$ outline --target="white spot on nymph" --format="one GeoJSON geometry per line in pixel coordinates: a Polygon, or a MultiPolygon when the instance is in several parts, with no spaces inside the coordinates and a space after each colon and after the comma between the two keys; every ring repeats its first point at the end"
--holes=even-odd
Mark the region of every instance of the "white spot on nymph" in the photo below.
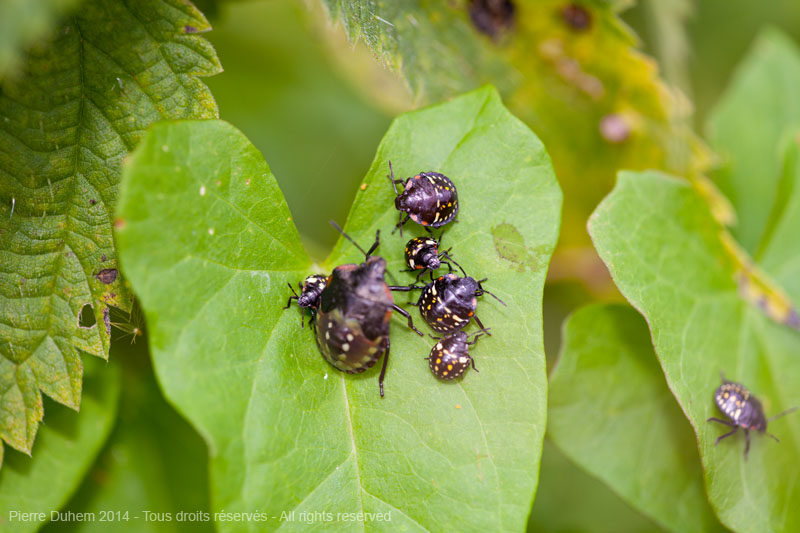
{"type": "Polygon", "coordinates": [[[736,409],[736,410],[733,417],[735,419],[733,420],[738,420],[738,417],[739,419],[741,413],[741,409],[736,409]]]}
{"type": "Polygon", "coordinates": [[[338,359],[341,361],[345,360],[347,357],[344,353],[338,355],[338,359]]]}
{"type": "Polygon", "coordinates": [[[371,347],[368,349],[368,353],[371,354],[375,354],[377,351],[377,347],[371,347]]]}
{"type": "Polygon", "coordinates": [[[326,341],[327,340],[331,339],[330,338],[330,333],[328,330],[325,334],[326,341]]]}
{"type": "Polygon", "coordinates": [[[443,346],[441,342],[440,342],[436,344],[436,349],[440,351],[443,349],[443,346]]]}
{"type": "Polygon", "coordinates": [[[370,361],[373,358],[370,356],[363,356],[362,358],[362,362],[366,363],[370,361]]]}
{"type": "Polygon", "coordinates": [[[209,228],[208,231],[209,235],[212,235],[213,236],[215,231],[214,228],[209,228]]]}
{"type": "Polygon", "coordinates": [[[438,222],[440,214],[438,211],[435,214],[434,223],[437,222],[438,222]]]}
{"type": "Polygon", "coordinates": [[[348,352],[350,348],[350,347],[349,343],[345,343],[342,345],[342,349],[344,352],[348,352]]]}
{"type": "Polygon", "coordinates": [[[459,361],[461,364],[465,364],[469,362],[469,358],[465,356],[461,356],[463,357],[459,357],[459,361]]]}
{"type": "Polygon", "coordinates": [[[352,334],[348,333],[346,337],[349,342],[352,342],[354,340],[354,336],[352,334]]]}
{"type": "Polygon", "coordinates": [[[202,185],[200,188],[200,195],[203,196],[206,194],[206,189],[205,185],[202,185]]]}

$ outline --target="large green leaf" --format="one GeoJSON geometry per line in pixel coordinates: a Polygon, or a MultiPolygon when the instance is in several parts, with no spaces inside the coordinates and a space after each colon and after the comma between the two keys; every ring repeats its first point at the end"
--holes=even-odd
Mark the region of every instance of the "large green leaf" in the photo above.
{"type": "Polygon", "coordinates": [[[120,370],[117,364],[107,365],[101,361],[87,356],[84,378],[85,385],[80,414],[54,403],[46,404],[48,411],[47,424],[42,427],[31,457],[12,450],[8,452],[3,469],[0,473],[0,529],[13,532],[35,531],[51,518],[51,512],[61,508],[80,484],[112,429],[116,417],[120,387],[120,370]],[[11,512],[24,513],[43,513],[45,517],[17,514],[12,516],[11,512]]]}
{"type": "Polygon", "coordinates": [[[108,305],[129,309],[132,297],[117,273],[117,261],[112,239],[112,212],[117,201],[121,162],[149,124],[161,118],[214,118],[218,110],[209,92],[196,76],[213,74],[221,70],[213,50],[205,40],[189,33],[210,29],[204,18],[190,3],[179,0],[91,1],[64,25],[50,42],[29,52],[21,78],[0,83],[0,264],[0,438],[15,448],[29,453],[42,415],[41,391],[59,402],[76,409],[80,406],[82,366],[78,350],[106,358],[109,346],[108,305]],[[86,305],[91,321],[79,318],[86,305]]]}
{"type": "Polygon", "coordinates": [[[715,176],[720,188],[730,199],[737,212],[739,223],[734,229],[734,234],[745,249],[752,253],[763,251],[769,237],[768,228],[773,218],[780,216],[786,194],[781,188],[783,152],[787,141],[800,131],[800,101],[797,97],[797,88],[800,84],[800,52],[790,39],[775,30],[762,32],[748,55],[738,68],[732,83],[709,118],[709,134],[714,147],[723,158],[725,165],[715,176]]]}
{"type": "MultiPolygon", "coordinates": [[[[283,310],[291,285],[313,272],[326,272],[339,263],[359,260],[359,252],[349,243],[340,243],[324,266],[312,266],[302,250],[283,198],[264,160],[239,132],[222,122],[168,124],[153,128],[134,155],[124,181],[119,215],[125,222],[117,233],[125,269],[142,301],[148,320],[155,366],[166,395],[208,439],[211,449],[214,508],[237,512],[288,511],[332,512],[332,521],[349,528],[435,530],[469,524],[490,529],[519,529],[524,526],[536,485],[545,418],[546,387],[541,332],[541,293],[544,275],[557,235],[560,195],[545,149],[530,131],[504,109],[495,91],[486,87],[445,104],[399,117],[387,133],[353,207],[345,229],[366,247],[379,227],[384,230],[380,251],[399,283],[414,279],[401,272],[404,239],[388,231],[397,220],[387,175],[389,157],[399,177],[434,168],[452,177],[460,188],[460,222],[447,230],[444,240],[467,271],[489,278],[486,287],[508,303],[508,309],[486,297],[478,312],[493,334],[474,349],[480,373],[471,372],[460,382],[438,383],[423,360],[434,343],[408,332],[402,320],[394,320],[385,399],[377,395],[377,368],[356,377],[337,372],[321,358],[309,328],[300,329],[297,309],[283,310]],[[344,522],[336,513],[360,512],[391,513],[391,522],[344,522]],[[518,240],[526,253],[498,255],[507,240],[518,240]]],[[[223,529],[278,528],[278,520],[262,523],[219,523],[223,529]]]]}
{"type": "Polygon", "coordinates": [[[53,29],[59,18],[72,10],[82,0],[4,0],[0,5],[0,79],[13,74],[19,62],[24,48],[35,44],[38,40],[46,37],[47,33],[53,29]]]}
{"type": "Polygon", "coordinates": [[[645,321],[630,307],[619,305],[595,305],[581,308],[564,325],[564,342],[558,364],[551,374],[548,419],[548,434],[562,451],[580,466],[606,483],[632,505],[667,529],[674,531],[707,531],[719,526],[705,498],[701,468],[694,436],[689,425],[665,383],[654,353],[645,321]]]}
{"type": "MultiPolygon", "coordinates": [[[[720,383],[719,372],[748,386],[761,400],[768,416],[800,402],[800,358],[800,333],[771,321],[759,309],[740,298],[738,282],[741,268],[718,237],[721,230],[700,198],[683,182],[656,172],[620,174],[616,188],[598,208],[590,221],[590,231],[597,249],[623,294],[647,319],[657,353],[669,385],[698,435],[709,500],[724,524],[738,531],[796,531],[800,526],[800,488],[794,474],[800,458],[800,418],[794,416],[771,423],[769,429],[781,439],[780,445],[756,432],[748,460],[744,459],[744,440],[741,434],[714,446],[714,442],[727,428],[705,421],[710,416],[720,416],[713,402],[713,393],[720,383]]],[[[794,301],[800,301],[797,271],[800,247],[790,231],[796,234],[800,188],[796,186],[783,220],[783,238],[778,231],[764,255],[773,259],[763,264],[787,289],[794,301]]],[[[794,172],[795,183],[800,172],[794,172]]]]}

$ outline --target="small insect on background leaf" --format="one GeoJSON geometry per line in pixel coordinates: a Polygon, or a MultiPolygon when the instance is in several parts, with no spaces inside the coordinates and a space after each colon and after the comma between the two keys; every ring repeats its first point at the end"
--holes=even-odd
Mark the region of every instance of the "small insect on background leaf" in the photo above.
{"type": "Polygon", "coordinates": [[[666,384],[654,353],[646,323],[631,307],[619,305],[592,305],[580,309],[569,318],[564,327],[564,342],[559,360],[551,374],[548,419],[548,434],[559,448],[576,463],[603,481],[625,500],[666,529],[676,532],[722,530],[705,498],[701,467],[694,434],[666,384]]]}
{"type": "MultiPolygon", "coordinates": [[[[387,174],[390,158],[398,179],[431,170],[444,173],[457,184],[461,206],[457,221],[446,228],[444,237],[456,260],[509,305],[482,296],[477,312],[493,333],[472,349],[480,374],[470,370],[461,381],[439,383],[424,361],[435,341],[414,335],[398,317],[391,323],[391,355],[383,400],[378,396],[377,367],[357,376],[340,373],[322,359],[310,328],[301,329],[298,308],[283,309],[294,285],[312,273],[328,274],[339,264],[363,261],[363,255],[343,238],[323,266],[312,266],[302,249],[285,202],[263,158],[240,132],[222,121],[159,124],[148,133],[126,169],[119,216],[126,222],[117,232],[125,272],[140,297],[147,320],[156,372],[167,396],[205,436],[210,444],[214,508],[234,512],[331,512],[329,524],[362,529],[337,513],[388,513],[392,522],[367,522],[367,528],[434,530],[468,525],[485,529],[522,529],[535,492],[545,423],[546,383],[540,306],[546,266],[557,237],[561,195],[548,157],[540,141],[504,108],[494,88],[483,88],[444,104],[398,117],[385,136],[344,228],[362,247],[371,245],[377,229],[382,230],[379,254],[388,260],[388,282],[410,283],[415,277],[402,271],[404,242],[425,230],[409,223],[402,238],[390,231],[398,219],[387,174]],[[503,222],[515,225],[526,247],[542,251],[536,268],[521,273],[511,269],[495,248],[490,228],[503,222]]],[[[430,332],[415,308],[409,308],[417,326],[430,332]]],[[[219,523],[223,530],[244,529],[242,523],[219,523]]],[[[279,521],[268,521],[263,527],[277,530],[279,521]]],[[[405,307],[405,293],[394,300],[405,307]]]]}
{"type": "MultiPolygon", "coordinates": [[[[800,332],[775,323],[757,308],[739,296],[738,266],[720,240],[720,228],[702,199],[684,182],[656,172],[632,173],[623,171],[613,192],[602,202],[590,220],[590,231],[595,245],[621,292],[647,319],[657,354],[669,385],[697,433],[709,500],[724,525],[738,531],[792,531],[800,528],[800,489],[794,473],[800,461],[800,419],[791,416],[774,422],[769,429],[782,440],[779,444],[756,433],[748,460],[744,459],[744,439],[740,436],[713,444],[722,432],[719,425],[705,422],[707,418],[720,415],[712,398],[720,382],[720,370],[730,379],[745,384],[763,403],[768,416],[800,403],[800,358],[800,332]]],[[[777,241],[784,261],[768,270],[780,282],[797,278],[798,241],[777,241]]],[[[796,232],[800,209],[793,208],[784,230],[796,232]]],[[[784,285],[795,302],[800,300],[797,281],[784,285]]],[[[795,187],[791,205],[797,206],[800,187],[795,187]]]]}

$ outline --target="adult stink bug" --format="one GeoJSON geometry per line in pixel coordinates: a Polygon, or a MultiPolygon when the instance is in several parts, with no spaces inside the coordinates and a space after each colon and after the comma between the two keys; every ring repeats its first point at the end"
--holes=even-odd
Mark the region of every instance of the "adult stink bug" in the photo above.
{"type": "Polygon", "coordinates": [[[390,350],[389,327],[392,312],[396,311],[407,318],[409,327],[422,336],[421,332],[414,327],[412,318],[407,312],[395,304],[389,286],[385,283],[386,261],[381,257],[371,255],[380,243],[379,230],[371,248],[366,252],[335,223],[331,222],[338,231],[365,254],[365,263],[340,265],[334,269],[321,294],[316,316],[317,326],[315,337],[323,357],[337,369],[351,374],[363,372],[374,365],[380,357],[384,356],[379,382],[380,395],[384,396],[383,385],[390,350]]]}
{"type": "Polygon", "coordinates": [[[723,420],[712,416],[706,420],[717,422],[733,428],[732,430],[718,437],[715,442],[715,446],[723,439],[736,433],[740,427],[744,429],[746,442],[746,446],[744,454],[746,460],[750,446],[750,430],[757,431],[766,434],[778,442],[778,438],[766,431],[768,422],[797,410],[796,406],[767,419],[760,401],[746,388],[742,385],[725,379],[724,375],[721,375],[722,385],[717,388],[714,397],[717,406],[730,420],[723,420]]]}
{"type": "Polygon", "coordinates": [[[303,282],[299,284],[300,293],[298,296],[291,284],[287,284],[294,295],[290,296],[284,309],[288,309],[290,307],[292,300],[296,300],[302,312],[301,317],[301,327],[304,327],[305,310],[308,309],[311,314],[310,322],[313,326],[316,312],[319,305],[321,294],[327,284],[327,278],[323,275],[310,275],[303,282]]]}
{"type": "Polygon", "coordinates": [[[395,180],[390,162],[390,174],[389,179],[393,186],[395,194],[395,207],[400,211],[399,220],[394,230],[400,229],[402,236],[402,226],[410,219],[428,229],[442,226],[453,220],[457,214],[459,209],[458,196],[456,188],[452,181],[445,175],[435,172],[423,172],[405,180],[395,180]],[[404,190],[401,194],[397,192],[397,183],[404,185],[404,190]],[[406,213],[405,219],[402,213],[406,213]]]}
{"type": "Polygon", "coordinates": [[[442,236],[440,234],[439,241],[430,237],[416,237],[408,241],[404,250],[406,264],[409,268],[409,271],[418,271],[417,280],[427,271],[432,272],[437,269],[443,264],[447,265],[451,273],[453,269],[449,262],[451,262],[460,268],[463,274],[463,268],[449,256],[450,249],[446,250],[439,250],[442,236]],[[447,261],[442,260],[444,257],[447,261]]]}
{"type": "Polygon", "coordinates": [[[484,334],[480,332],[473,334],[473,339],[469,342],[469,336],[461,329],[443,338],[433,337],[439,341],[432,349],[428,358],[430,370],[438,379],[447,380],[456,378],[462,375],[470,365],[476,371],[474,359],[469,354],[469,346],[475,345],[478,338],[484,334]]]}
{"type": "Polygon", "coordinates": [[[505,306],[505,303],[492,293],[484,289],[481,284],[487,279],[476,280],[470,276],[460,277],[451,273],[437,278],[426,285],[392,286],[391,290],[407,291],[423,289],[417,302],[411,304],[419,307],[421,315],[433,330],[442,333],[447,333],[464,328],[472,318],[486,334],[490,335],[475,313],[477,305],[477,297],[485,294],[489,294],[505,306]]]}

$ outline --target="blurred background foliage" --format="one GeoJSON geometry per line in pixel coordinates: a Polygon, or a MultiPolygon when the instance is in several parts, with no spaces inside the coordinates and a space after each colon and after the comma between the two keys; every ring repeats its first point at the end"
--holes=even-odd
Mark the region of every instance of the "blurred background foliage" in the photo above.
{"type": "MultiPolygon", "coordinates": [[[[215,29],[206,36],[215,47],[225,72],[206,80],[219,106],[220,116],[240,128],[267,159],[285,195],[298,228],[312,257],[321,260],[337,238],[326,221],[344,221],[357,187],[369,167],[375,148],[393,116],[420,103],[406,88],[406,84],[379,64],[363,43],[351,44],[340,25],[330,25],[321,1],[273,0],[229,1],[196,1],[215,29]]],[[[113,342],[109,362],[122,372],[119,415],[107,443],[67,507],[75,512],[105,509],[149,510],[159,512],[208,511],[207,453],[202,438],[163,400],[150,367],[146,338],[126,336],[113,342]]],[[[666,82],[681,89],[687,98],[676,100],[683,108],[681,120],[703,135],[701,126],[757,32],[765,26],[775,26],[800,43],[800,8],[795,0],[778,0],[756,3],[740,0],[674,1],[644,0],[612,3],[641,41],[642,50],[657,59],[666,82]]],[[[545,340],[549,368],[559,349],[562,320],[575,308],[597,298],[620,299],[588,245],[584,219],[611,187],[615,167],[626,159],[558,154],[564,148],[548,146],[553,154],[566,195],[565,212],[561,256],[554,260],[544,294],[545,340]],[[586,179],[586,172],[599,174],[597,179],[586,179]]],[[[654,531],[658,527],[628,506],[601,483],[582,472],[549,443],[544,448],[540,486],[529,524],[529,531],[654,531]]],[[[520,113],[544,139],[589,135],[556,121],[525,112],[520,113]]],[[[153,531],[197,530],[197,523],[149,523],[153,531]]],[[[1,476],[8,476],[14,465],[28,459],[9,448],[1,476]]],[[[101,524],[70,524],[70,530],[101,530],[101,524]]],[[[60,408],[49,403],[47,423],[57,424],[52,416],[60,408]]],[[[68,529],[60,524],[50,524],[47,530],[68,529]]],[[[136,521],[129,529],[140,531],[144,524],[136,521]]]]}

